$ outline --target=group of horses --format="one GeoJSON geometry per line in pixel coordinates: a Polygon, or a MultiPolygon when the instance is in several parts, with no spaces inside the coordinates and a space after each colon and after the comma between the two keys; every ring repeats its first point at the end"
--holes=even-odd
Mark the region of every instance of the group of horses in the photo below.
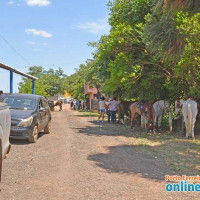
{"type": "MultiPolygon", "coordinates": [[[[143,102],[132,102],[120,101],[119,103],[119,107],[118,111],[119,121],[121,121],[124,125],[124,117],[125,115],[130,116],[131,128],[133,128],[134,124],[137,115],[138,113],[141,117],[141,127],[146,129],[147,130],[155,131],[161,129],[161,124],[162,118],[164,113],[167,112],[169,116],[169,131],[172,132],[172,113],[171,111],[169,102],[165,100],[160,100],[153,103],[143,102]]],[[[185,123],[186,129],[186,138],[190,137],[194,138],[194,128],[198,111],[198,103],[191,99],[189,99],[185,101],[183,100],[177,100],[175,103],[175,119],[178,119],[182,110],[183,119],[185,123]]]]}

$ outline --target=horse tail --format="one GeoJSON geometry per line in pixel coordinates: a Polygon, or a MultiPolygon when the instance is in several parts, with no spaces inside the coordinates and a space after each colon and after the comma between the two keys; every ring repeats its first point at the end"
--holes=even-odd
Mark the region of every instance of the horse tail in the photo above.
{"type": "Polygon", "coordinates": [[[192,120],[193,116],[192,115],[192,110],[191,105],[192,104],[188,103],[188,130],[189,134],[192,134],[192,120]]]}

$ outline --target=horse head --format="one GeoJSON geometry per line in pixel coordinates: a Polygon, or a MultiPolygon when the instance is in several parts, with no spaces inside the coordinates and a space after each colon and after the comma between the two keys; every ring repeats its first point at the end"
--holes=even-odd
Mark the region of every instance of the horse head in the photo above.
{"type": "Polygon", "coordinates": [[[163,100],[163,110],[166,110],[168,113],[171,112],[169,101],[163,100]]]}
{"type": "Polygon", "coordinates": [[[153,120],[154,122],[153,116],[154,114],[153,113],[154,111],[153,104],[149,102],[142,102],[141,113],[144,116],[145,120],[144,118],[145,122],[145,126],[146,130],[152,131],[154,126],[153,120]]]}
{"type": "Polygon", "coordinates": [[[181,100],[176,100],[175,103],[175,119],[179,119],[181,110],[183,105],[183,101],[184,102],[181,98],[181,100]]]}

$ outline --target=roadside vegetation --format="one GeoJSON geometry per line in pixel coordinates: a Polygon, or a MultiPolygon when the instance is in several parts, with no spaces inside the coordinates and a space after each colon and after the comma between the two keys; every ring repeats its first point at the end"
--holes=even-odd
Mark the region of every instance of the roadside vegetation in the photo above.
{"type": "Polygon", "coordinates": [[[88,110],[77,110],[83,115],[89,117],[96,117],[100,114],[93,112],[92,112],[88,110]]]}
{"type": "Polygon", "coordinates": [[[183,174],[192,175],[199,174],[200,170],[200,137],[197,138],[199,139],[191,140],[184,139],[179,135],[170,135],[165,133],[155,134],[141,132],[133,135],[134,136],[129,139],[130,144],[133,145],[133,148],[136,148],[141,151],[147,154],[156,158],[157,159],[163,159],[166,163],[172,170],[177,172],[177,174],[183,174]]]}

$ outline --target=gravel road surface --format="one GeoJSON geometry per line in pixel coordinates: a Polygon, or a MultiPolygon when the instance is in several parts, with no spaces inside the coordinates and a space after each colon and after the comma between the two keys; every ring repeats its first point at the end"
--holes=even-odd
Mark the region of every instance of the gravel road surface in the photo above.
{"type": "Polygon", "coordinates": [[[12,141],[12,148],[8,157],[3,164],[3,171],[0,196],[0,200],[136,200],[164,200],[172,199],[179,200],[200,199],[197,193],[166,193],[165,188],[166,183],[164,180],[164,174],[173,174],[162,160],[156,159],[136,150],[124,140],[122,134],[118,134],[118,125],[104,124],[98,124],[95,120],[95,118],[82,116],[79,112],[70,110],[65,104],[63,111],[59,112],[57,111],[53,112],[52,129],[51,134],[46,135],[41,133],[37,143],[35,144],[30,144],[24,141],[12,141]]]}

